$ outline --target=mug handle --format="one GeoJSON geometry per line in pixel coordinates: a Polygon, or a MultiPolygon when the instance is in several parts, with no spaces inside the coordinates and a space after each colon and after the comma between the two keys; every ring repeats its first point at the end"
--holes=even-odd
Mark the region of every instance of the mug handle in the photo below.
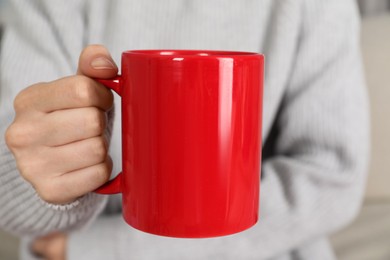
{"type": "MultiPolygon", "coordinates": [[[[98,188],[93,192],[95,192],[101,194],[112,194],[121,193],[122,191],[122,172],[120,172],[115,178],[109,181],[98,188]]],[[[120,96],[121,96],[122,84],[122,79],[120,75],[110,79],[94,79],[108,88],[113,90],[120,96]]]]}

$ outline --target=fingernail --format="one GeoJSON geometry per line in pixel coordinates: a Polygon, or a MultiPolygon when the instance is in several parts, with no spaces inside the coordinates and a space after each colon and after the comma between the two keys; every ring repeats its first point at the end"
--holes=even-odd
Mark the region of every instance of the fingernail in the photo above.
{"type": "Polygon", "coordinates": [[[91,61],[91,66],[95,69],[115,69],[116,67],[116,66],[112,61],[105,57],[98,57],[91,61]]]}

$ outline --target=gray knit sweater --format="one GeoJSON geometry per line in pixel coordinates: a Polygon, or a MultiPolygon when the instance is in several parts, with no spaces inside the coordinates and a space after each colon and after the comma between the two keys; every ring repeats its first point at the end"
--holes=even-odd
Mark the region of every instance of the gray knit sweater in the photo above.
{"type": "MultiPolygon", "coordinates": [[[[185,260],[190,259],[275,259],[279,260],[306,259],[335,259],[326,237],[349,223],[358,213],[363,193],[369,152],[368,109],[359,49],[359,19],[353,0],[168,0],[161,1],[143,0],[11,0],[6,13],[6,25],[1,48],[0,107],[0,227],[23,237],[22,256],[27,260],[26,242],[34,237],[58,230],[69,232],[67,252],[69,259],[134,259],[138,260],[149,259],[185,260]],[[32,83],[52,80],[75,73],[79,54],[83,47],[91,43],[99,43],[107,46],[119,64],[121,51],[128,49],[168,48],[237,50],[260,52],[266,54],[266,70],[263,131],[264,151],[261,188],[261,216],[257,225],[249,230],[232,236],[208,239],[176,239],[150,235],[133,229],[125,224],[121,217],[120,197],[88,194],[72,205],[61,207],[44,203],[36,194],[33,188],[20,177],[13,158],[4,142],[3,133],[14,117],[12,102],[18,92],[32,83]]],[[[120,171],[120,123],[117,115],[114,126],[110,152],[114,160],[115,172],[120,171]]]]}

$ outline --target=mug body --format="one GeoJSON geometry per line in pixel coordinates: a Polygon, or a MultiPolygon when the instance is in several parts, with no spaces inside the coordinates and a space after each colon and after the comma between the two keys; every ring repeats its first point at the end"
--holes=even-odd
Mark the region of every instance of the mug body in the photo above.
{"type": "Polygon", "coordinates": [[[122,190],[123,196],[123,213],[125,221],[135,228],[149,233],[167,236],[192,238],[211,237],[232,234],[246,229],[255,224],[258,218],[261,146],[262,98],[263,76],[263,56],[255,53],[212,51],[144,50],[146,51],[130,51],[122,53],[122,138],[123,166],[122,190]]]}

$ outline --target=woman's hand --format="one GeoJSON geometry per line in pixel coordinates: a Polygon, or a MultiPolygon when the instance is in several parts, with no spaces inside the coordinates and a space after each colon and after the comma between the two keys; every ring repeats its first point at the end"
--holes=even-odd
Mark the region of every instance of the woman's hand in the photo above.
{"type": "Polygon", "coordinates": [[[6,133],[6,142],[15,157],[20,174],[34,187],[41,198],[49,203],[60,204],[69,203],[104,184],[109,178],[112,168],[112,162],[107,153],[109,144],[104,134],[107,124],[106,112],[113,106],[113,95],[110,90],[91,78],[110,78],[116,76],[118,69],[107,50],[101,46],[94,45],[86,48],[80,55],[78,75],[62,78],[55,81],[35,84],[20,92],[14,102],[14,106],[16,115],[14,121],[9,127],[6,133]]]}

